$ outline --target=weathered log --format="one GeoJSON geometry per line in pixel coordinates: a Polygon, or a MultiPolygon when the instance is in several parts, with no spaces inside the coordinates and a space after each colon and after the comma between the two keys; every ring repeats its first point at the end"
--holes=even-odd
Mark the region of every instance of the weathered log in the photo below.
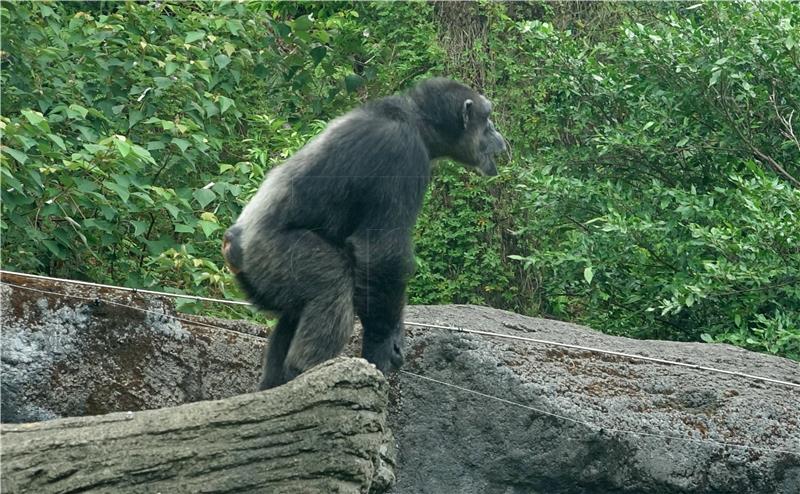
{"type": "Polygon", "coordinates": [[[45,422],[1,425],[3,492],[72,492],[88,490],[96,492],[240,492],[255,491],[277,493],[363,493],[382,490],[394,481],[394,442],[386,425],[388,384],[380,372],[362,359],[338,358],[315,368],[286,385],[270,391],[240,395],[225,400],[201,402],[163,409],[63,419],[45,422]]]}

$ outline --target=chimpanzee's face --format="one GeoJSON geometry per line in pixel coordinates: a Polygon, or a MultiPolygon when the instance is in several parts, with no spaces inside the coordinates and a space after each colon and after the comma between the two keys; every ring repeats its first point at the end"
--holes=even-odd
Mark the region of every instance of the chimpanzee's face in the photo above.
{"type": "Polygon", "coordinates": [[[464,128],[464,132],[457,146],[457,151],[453,154],[453,158],[474,169],[483,176],[494,176],[498,174],[496,162],[499,155],[511,155],[507,140],[496,130],[493,123],[489,117],[492,107],[488,99],[479,94],[475,99],[468,99],[463,102],[461,111],[464,128]]]}

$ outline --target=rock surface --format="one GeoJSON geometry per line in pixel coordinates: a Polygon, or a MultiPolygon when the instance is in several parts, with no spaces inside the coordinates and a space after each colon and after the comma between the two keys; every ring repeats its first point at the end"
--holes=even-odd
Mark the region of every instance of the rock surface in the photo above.
{"type": "Polygon", "coordinates": [[[57,418],[166,407],[202,400],[219,399],[256,390],[260,368],[260,357],[267,330],[251,324],[181,315],[175,320],[174,299],[106,288],[89,287],[72,283],[42,280],[3,272],[0,287],[0,309],[2,316],[0,367],[2,374],[2,406],[0,410],[3,422],[27,422],[57,418]]]}
{"type": "MultiPolygon", "coordinates": [[[[516,406],[402,373],[393,379],[391,426],[400,447],[398,483],[392,492],[398,494],[456,492],[462,493],[721,493],[796,494],[800,492],[800,389],[722,374],[519,341],[408,327],[406,371],[537,409],[516,406]]],[[[606,335],[575,325],[472,306],[408,307],[406,320],[501,333],[624,352],[747,373],[800,383],[800,366],[794,362],[723,345],[634,340],[606,335]]]]}
{"type": "MultiPolygon", "coordinates": [[[[549,345],[408,326],[405,371],[391,377],[389,421],[399,448],[395,494],[440,493],[754,493],[797,494],[800,490],[800,388],[740,377],[549,345]]],[[[193,401],[223,398],[250,391],[257,381],[263,329],[229,321],[201,319],[174,321],[170,300],[64,286],[49,289],[89,299],[85,300],[4,287],[2,348],[3,418],[7,409],[24,419],[155,408],[193,401]],[[112,305],[107,299],[142,305],[148,312],[112,305]],[[154,318],[152,307],[168,316],[154,318]],[[101,297],[99,312],[92,298],[101,297]]],[[[584,327],[473,306],[408,307],[405,320],[542,339],[690,363],[800,383],[800,365],[791,361],[723,345],[634,340],[606,335],[584,327]]]]}

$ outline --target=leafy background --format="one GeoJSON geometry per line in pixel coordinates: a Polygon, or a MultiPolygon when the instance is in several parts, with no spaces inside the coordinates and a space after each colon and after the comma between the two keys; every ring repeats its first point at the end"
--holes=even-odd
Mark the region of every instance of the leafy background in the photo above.
{"type": "MultiPolygon", "coordinates": [[[[512,3],[410,3],[144,2],[2,2],[1,100],[2,252],[4,269],[218,297],[240,296],[219,255],[221,236],[268,171],[324,128],[324,123],[366,99],[400,91],[426,76],[445,75],[473,84],[495,101],[496,122],[513,144],[515,156],[499,177],[486,181],[448,162],[439,166],[416,231],[417,272],[408,290],[411,303],[473,303],[583,323],[605,332],[642,338],[724,342],[800,360],[800,100],[800,4],[791,2],[647,3],[524,2],[512,3]]],[[[247,310],[183,304],[183,310],[239,317],[247,310]]]]}

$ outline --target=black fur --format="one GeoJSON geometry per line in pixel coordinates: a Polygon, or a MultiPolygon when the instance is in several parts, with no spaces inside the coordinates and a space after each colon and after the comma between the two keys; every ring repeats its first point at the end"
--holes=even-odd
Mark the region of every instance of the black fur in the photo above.
{"type": "Polygon", "coordinates": [[[252,302],[263,309],[282,313],[265,355],[264,370],[260,390],[281,385],[305,370],[339,354],[350,336],[356,313],[364,326],[362,355],[385,373],[402,365],[403,312],[407,279],[413,272],[412,232],[431,173],[431,160],[447,155],[487,175],[496,175],[495,156],[507,151],[506,142],[488,119],[492,106],[484,97],[464,85],[445,79],[432,79],[419,84],[404,95],[386,97],[364,105],[331,122],[321,134],[272,172],[223,239],[225,259],[252,302]]]}

